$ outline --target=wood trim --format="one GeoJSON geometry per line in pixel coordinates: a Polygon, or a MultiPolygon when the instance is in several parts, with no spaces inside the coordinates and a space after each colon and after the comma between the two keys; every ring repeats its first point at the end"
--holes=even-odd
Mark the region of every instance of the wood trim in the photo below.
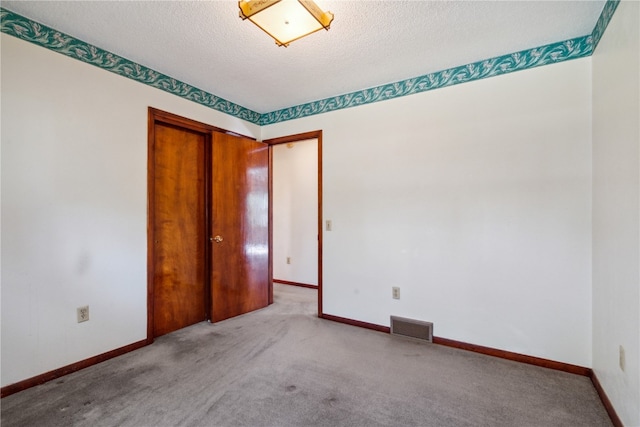
{"type": "Polygon", "coordinates": [[[155,162],[154,158],[155,148],[155,129],[156,113],[158,110],[148,107],[148,142],[147,165],[147,343],[151,344],[154,339],[153,327],[154,315],[154,255],[155,251],[154,234],[154,229],[155,219],[153,206],[155,205],[155,162]]]}
{"type": "Polygon", "coordinates": [[[273,215],[273,148],[269,145],[268,152],[268,236],[268,264],[269,262],[268,271],[269,278],[268,291],[269,292],[268,299],[268,304],[270,305],[274,303],[273,288],[273,215]]]}
{"type": "Polygon", "coordinates": [[[213,195],[213,181],[212,146],[213,140],[212,133],[210,132],[205,134],[204,158],[206,163],[205,168],[204,196],[205,214],[205,225],[206,237],[204,253],[204,267],[205,271],[204,284],[204,295],[205,299],[204,304],[205,319],[209,321],[213,318],[212,279],[211,281],[212,263],[212,244],[209,237],[213,236],[212,223],[213,195]]]}
{"type": "Polygon", "coordinates": [[[254,140],[257,138],[224,129],[218,127],[194,120],[161,110],[152,107],[148,107],[148,112],[150,116],[152,115],[156,121],[192,130],[198,132],[220,132],[225,134],[237,136],[254,140]]]}
{"type": "Polygon", "coordinates": [[[593,384],[612,422],[615,427],[624,427],[622,422],[614,408],[611,402],[593,370],[590,377],[593,384]]]}
{"type": "Polygon", "coordinates": [[[318,177],[317,181],[318,191],[318,267],[318,314],[320,317],[323,312],[323,221],[323,153],[322,149],[323,139],[322,129],[316,132],[318,152],[318,177]]]}
{"type": "Polygon", "coordinates": [[[308,288],[314,289],[318,289],[317,285],[308,284],[296,282],[288,281],[277,279],[273,279],[273,283],[277,283],[294,286],[308,288]]]}
{"type": "MultiPolygon", "coordinates": [[[[433,336],[433,343],[436,344],[465,350],[514,361],[566,372],[593,378],[593,371],[589,368],[579,366],[512,352],[468,343],[433,336]]],[[[390,328],[383,326],[341,317],[326,314],[322,314],[321,318],[364,328],[390,333],[390,328]]]]}
{"type": "Polygon", "coordinates": [[[488,347],[433,336],[433,343],[441,345],[470,351],[500,358],[542,367],[566,372],[589,377],[591,376],[591,369],[579,366],[536,357],[488,347]]]}
{"type": "Polygon", "coordinates": [[[370,323],[337,316],[336,316],[323,313],[319,315],[320,318],[332,321],[349,325],[386,333],[390,333],[390,328],[388,327],[370,323]]]}
{"type": "Polygon", "coordinates": [[[291,135],[275,138],[264,140],[263,142],[269,145],[275,145],[292,142],[296,142],[305,140],[310,139],[317,139],[315,138],[321,139],[322,135],[322,130],[315,130],[317,131],[312,131],[291,135]]]}
{"type": "Polygon", "coordinates": [[[58,378],[116,357],[143,347],[149,344],[148,340],[142,340],[89,358],[36,376],[1,388],[0,393],[0,397],[3,398],[13,394],[58,378]]]}
{"type": "MultiPolygon", "coordinates": [[[[270,196],[269,205],[270,254],[272,253],[272,230],[273,226],[272,199],[272,146],[285,143],[296,142],[311,139],[317,139],[318,155],[318,247],[318,317],[323,318],[323,266],[323,204],[322,197],[323,193],[322,178],[322,130],[316,130],[292,135],[269,139],[262,141],[270,146],[269,183],[269,192],[270,196]]],[[[272,269],[273,265],[272,260],[270,260],[270,273],[272,274],[272,269]]],[[[273,291],[271,287],[271,303],[273,296],[273,291]]]]}

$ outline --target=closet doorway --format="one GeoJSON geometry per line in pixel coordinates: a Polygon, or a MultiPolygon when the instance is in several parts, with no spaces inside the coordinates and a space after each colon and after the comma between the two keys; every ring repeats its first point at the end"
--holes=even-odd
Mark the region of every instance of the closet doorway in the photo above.
{"type": "Polygon", "coordinates": [[[270,298],[268,202],[269,198],[269,148],[266,144],[198,122],[149,108],[148,177],[148,341],[152,343],[153,338],[204,320],[219,321],[267,306],[270,298]]]}

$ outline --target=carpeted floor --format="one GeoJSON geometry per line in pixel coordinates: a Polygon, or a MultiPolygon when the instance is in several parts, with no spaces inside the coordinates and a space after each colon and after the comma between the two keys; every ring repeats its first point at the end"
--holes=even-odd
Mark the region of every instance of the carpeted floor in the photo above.
{"type": "Polygon", "coordinates": [[[201,323],[159,338],[153,345],[2,399],[1,426],[416,426],[611,426],[610,419],[588,378],[518,363],[441,346],[421,343],[316,318],[316,290],[276,284],[275,303],[266,309],[215,324],[201,323]]]}

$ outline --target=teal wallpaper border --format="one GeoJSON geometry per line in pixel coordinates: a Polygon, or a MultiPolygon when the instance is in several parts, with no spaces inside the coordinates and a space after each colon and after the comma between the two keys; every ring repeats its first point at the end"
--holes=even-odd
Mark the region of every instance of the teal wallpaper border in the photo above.
{"type": "Polygon", "coordinates": [[[615,12],[621,0],[607,0],[599,18],[591,34],[593,50],[594,52],[596,48],[615,12]]]}
{"type": "Polygon", "coordinates": [[[477,62],[409,79],[303,104],[263,114],[260,120],[261,126],[333,111],[391,99],[500,75],[592,55],[618,5],[621,0],[607,0],[599,18],[591,34],[576,38],[477,62]]]}
{"type": "Polygon", "coordinates": [[[258,125],[262,126],[391,99],[541,66],[589,56],[593,53],[621,0],[608,0],[591,34],[576,38],[489,59],[417,77],[261,114],[175,79],[139,64],[19,15],[4,8],[0,8],[0,20],[2,32],[139,82],[258,125]]]}
{"type": "Polygon", "coordinates": [[[251,110],[158,72],[154,70],[102,49],[12,12],[4,8],[0,8],[1,31],[2,32],[81,61],[161,90],[258,125],[261,115],[257,112],[251,110]]]}
{"type": "Polygon", "coordinates": [[[261,116],[260,125],[266,125],[328,112],[396,98],[513,72],[564,61],[589,56],[592,52],[591,36],[584,36],[578,38],[531,49],[448,69],[414,78],[409,79],[320,100],[267,113],[261,116]]]}

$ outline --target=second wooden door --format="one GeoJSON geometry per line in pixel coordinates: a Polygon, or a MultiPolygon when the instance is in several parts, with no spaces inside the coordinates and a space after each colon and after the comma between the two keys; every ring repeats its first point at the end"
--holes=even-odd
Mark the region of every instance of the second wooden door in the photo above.
{"type": "Polygon", "coordinates": [[[214,133],[212,143],[212,173],[213,177],[212,210],[211,292],[212,300],[212,321],[218,321],[267,306],[269,299],[269,247],[268,216],[268,145],[251,140],[222,133],[214,133]]]}

